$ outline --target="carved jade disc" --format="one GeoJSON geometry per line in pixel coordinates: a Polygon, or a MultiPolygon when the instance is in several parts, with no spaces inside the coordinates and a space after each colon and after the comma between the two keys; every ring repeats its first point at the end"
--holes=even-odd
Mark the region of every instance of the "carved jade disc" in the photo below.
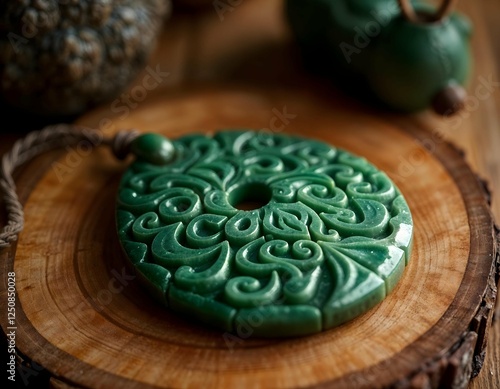
{"type": "Polygon", "coordinates": [[[150,293],[169,309],[225,331],[234,332],[241,325],[251,326],[253,336],[272,337],[302,336],[333,328],[362,314],[382,301],[392,290],[402,276],[411,252],[413,229],[411,212],[400,191],[386,174],[365,159],[317,140],[250,130],[222,130],[213,135],[195,134],[174,140],[171,163],[156,166],[138,156],[122,177],[119,189],[116,220],[120,243],[127,258],[150,293]]]}

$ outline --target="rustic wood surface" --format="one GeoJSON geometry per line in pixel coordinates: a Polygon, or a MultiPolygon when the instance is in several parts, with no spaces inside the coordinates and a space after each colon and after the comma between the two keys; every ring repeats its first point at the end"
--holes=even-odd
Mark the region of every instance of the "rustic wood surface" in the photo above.
{"type": "MultiPolygon", "coordinates": [[[[110,115],[107,108],[96,110],[77,121],[95,129],[105,117],[124,128],[149,128],[173,137],[192,132],[196,128],[211,131],[221,128],[264,128],[272,118],[274,108],[285,106],[297,115],[283,131],[314,137],[366,156],[393,178],[405,194],[414,215],[416,232],[412,260],[403,279],[393,293],[380,306],[347,325],[315,336],[285,341],[261,340],[244,334],[236,339],[161,310],[140,288],[131,271],[124,266],[123,256],[116,241],[113,210],[118,179],[126,164],[115,161],[108,150],[99,149],[79,160],[70,153],[60,158],[35,186],[26,204],[26,225],[18,245],[14,265],[22,314],[19,319],[19,347],[31,358],[42,363],[55,375],[82,386],[118,385],[125,387],[146,384],[164,387],[252,387],[293,388],[334,382],[337,387],[372,387],[376,384],[410,383],[420,374],[445,383],[468,381],[473,365],[474,345],[482,349],[483,329],[469,330],[487,291],[486,282],[490,274],[494,245],[491,219],[481,184],[465,164],[459,151],[442,141],[432,155],[415,141],[429,139],[432,134],[410,126],[404,129],[381,120],[371,112],[331,94],[322,97],[317,87],[312,94],[299,89],[259,89],[233,84],[229,87],[190,87],[151,94],[147,103],[137,108],[126,118],[110,115]],[[419,160],[413,171],[402,170],[401,160],[412,155],[419,160]]],[[[478,319],[489,323],[491,315],[486,314],[478,319]]]]}
{"type": "MultiPolygon", "coordinates": [[[[350,335],[336,338],[324,333],[307,345],[312,355],[299,354],[302,341],[272,346],[288,358],[251,354],[254,369],[261,368],[260,379],[283,379],[272,387],[314,383],[370,384],[368,377],[377,376],[382,384],[410,378],[417,388],[446,373],[460,380],[461,364],[472,356],[466,352],[475,344],[478,355],[485,343],[482,335],[491,324],[488,302],[492,300],[493,282],[485,297],[479,292],[478,278],[489,275],[484,263],[468,263],[469,206],[485,219],[472,223],[485,229],[471,231],[485,248],[492,241],[481,186],[465,165],[460,153],[440,136],[463,150],[473,172],[486,180],[492,193],[492,214],[500,218],[498,159],[496,150],[500,150],[499,91],[494,86],[488,99],[475,100],[457,117],[445,120],[426,113],[405,117],[378,111],[355,101],[304,73],[282,18],[280,1],[248,0],[220,18],[212,8],[201,15],[174,13],[149,64],[171,74],[142,101],[128,111],[110,103],[75,120],[96,127],[110,119],[115,128],[102,128],[109,134],[119,127],[151,128],[174,136],[194,129],[210,130],[223,126],[269,127],[275,112],[287,105],[288,112],[298,115],[283,130],[300,133],[307,125],[308,133],[372,157],[382,168],[387,170],[407,195],[417,217],[417,242],[414,260],[400,286],[379,308],[340,330],[350,335]],[[331,347],[354,348],[347,339],[367,339],[350,359],[334,369],[315,369],[314,354],[333,359],[331,347]],[[386,363],[405,347],[406,356],[401,364],[386,363]],[[470,323],[482,300],[487,303],[470,323]],[[377,317],[393,317],[399,320],[382,322],[377,317]],[[428,367],[413,365],[428,358],[428,367]],[[443,334],[442,320],[446,320],[449,331],[443,334]],[[457,349],[447,350],[455,337],[457,349]],[[396,328],[406,322],[405,332],[396,328]],[[261,367],[271,363],[272,372],[261,367]],[[422,347],[431,342],[435,348],[422,347]]],[[[104,151],[100,150],[75,164],[62,180],[51,167],[54,160],[68,164],[65,154],[54,152],[21,169],[16,178],[22,199],[27,201],[27,228],[19,245],[15,267],[30,269],[30,275],[19,279],[25,323],[35,323],[36,331],[28,328],[19,342],[34,360],[43,360],[56,372],[52,387],[62,387],[67,380],[81,384],[99,366],[94,381],[112,384],[118,375],[127,383],[156,379],[158,365],[142,366],[149,378],[139,373],[137,352],[149,352],[152,338],[186,351],[190,346],[182,343],[188,334],[195,344],[206,345],[196,352],[210,356],[209,361],[224,362],[227,384],[238,371],[236,352],[242,359],[251,347],[265,349],[271,343],[248,339],[229,357],[220,336],[163,312],[158,320],[150,317],[151,302],[141,300],[141,291],[135,284],[123,289],[100,311],[98,294],[109,285],[112,270],[120,269],[120,257],[111,249],[116,248],[109,211],[114,199],[112,191],[123,165],[117,163],[104,151]],[[177,330],[170,332],[160,329],[162,319],[177,330]],[[134,314],[123,317],[123,307],[134,314]],[[128,364],[116,358],[118,351],[128,364]],[[125,331],[126,337],[112,337],[125,331]],[[68,369],[75,362],[80,369],[68,369]],[[101,262],[104,253],[110,262],[101,262]],[[81,304],[82,309],[70,309],[81,304]]],[[[494,15],[500,11],[500,4],[491,0],[475,4],[464,2],[458,6],[475,22],[474,54],[477,62],[470,89],[472,97],[482,78],[500,80],[500,50],[494,38],[500,31],[494,15]]],[[[498,388],[500,384],[500,327],[498,319],[490,329],[485,364],[469,386],[473,388],[498,388]]],[[[15,139],[44,121],[18,119],[19,130],[2,130],[1,151],[7,150],[15,139]]],[[[177,376],[188,362],[176,354],[167,383],[185,382],[185,376],[177,376]]],[[[201,374],[192,370],[189,382],[218,382],[213,370],[201,374]]],[[[164,347],[161,351],[169,355],[173,349],[164,347]]],[[[471,367],[480,367],[481,357],[471,367]]],[[[2,255],[9,262],[9,251],[2,255]]],[[[250,373],[246,380],[256,379],[250,373]]]]}

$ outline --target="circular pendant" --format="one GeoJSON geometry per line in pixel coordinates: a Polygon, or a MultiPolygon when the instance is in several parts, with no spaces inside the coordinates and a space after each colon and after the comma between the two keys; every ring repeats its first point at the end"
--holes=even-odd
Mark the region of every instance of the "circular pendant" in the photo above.
{"type": "Polygon", "coordinates": [[[364,313],[382,301],[393,289],[401,277],[411,254],[413,227],[411,212],[401,193],[387,175],[365,159],[317,140],[250,130],[224,130],[211,135],[195,134],[174,140],[171,161],[163,165],[154,165],[139,156],[124,174],[119,187],[116,219],[119,239],[125,255],[152,296],[170,309],[230,333],[243,326],[251,327],[253,336],[284,337],[312,334],[335,327],[364,313]]]}

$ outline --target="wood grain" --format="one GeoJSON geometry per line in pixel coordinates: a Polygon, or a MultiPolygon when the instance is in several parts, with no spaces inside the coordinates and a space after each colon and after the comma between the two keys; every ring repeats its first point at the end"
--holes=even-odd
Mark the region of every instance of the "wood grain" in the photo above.
{"type": "MultiPolygon", "coordinates": [[[[50,168],[34,189],[26,205],[26,226],[19,242],[13,268],[18,276],[18,292],[23,314],[19,348],[58,377],[79,386],[119,385],[123,387],[150,385],[165,387],[262,387],[285,388],[335,384],[339,387],[370,387],[400,383],[405,385],[427,369],[428,361],[443,363],[446,369],[432,374],[444,383],[459,379],[468,382],[478,333],[468,330],[487,290],[495,244],[488,207],[480,183],[455,148],[442,141],[432,154],[415,141],[431,136],[417,127],[399,128],[342,100],[327,99],[317,90],[312,94],[301,91],[218,85],[158,92],[125,119],[109,116],[106,109],[94,111],[78,122],[95,128],[105,116],[122,128],[145,128],[174,137],[194,131],[213,131],[220,128],[266,128],[273,116],[273,109],[285,106],[297,116],[282,131],[318,138],[367,157],[391,176],[406,196],[415,218],[416,235],[412,259],[403,279],[391,296],[375,309],[348,324],[312,337],[282,341],[263,340],[243,336],[228,343],[224,333],[203,327],[161,309],[149,300],[126,267],[116,241],[113,212],[117,183],[126,164],[115,162],[107,150],[98,149],[75,165],[61,181],[56,170],[50,168]],[[402,161],[410,156],[419,161],[412,171],[403,170],[402,161]],[[465,356],[453,362],[454,353],[463,343],[465,356]]],[[[70,165],[66,154],[57,163],[70,165]]]]}
{"type": "MultiPolygon", "coordinates": [[[[23,285],[24,330],[19,346],[38,362],[42,361],[55,377],[53,384],[94,384],[98,387],[158,382],[162,385],[195,383],[231,384],[239,372],[252,365],[241,382],[252,382],[256,375],[275,388],[301,384],[343,387],[370,387],[391,384],[407,387],[438,386],[441,379],[460,388],[468,383],[468,367],[480,374],[469,385],[473,388],[497,388],[500,384],[500,327],[498,319],[488,334],[496,281],[486,284],[493,244],[489,208],[475,173],[486,179],[492,192],[492,214],[500,216],[497,193],[500,189],[497,151],[500,147],[499,94],[497,90],[456,118],[448,120],[426,113],[403,118],[365,106],[303,72],[281,14],[281,1],[254,0],[242,3],[222,21],[210,7],[202,14],[185,14],[167,23],[161,43],[149,63],[171,72],[164,82],[125,117],[124,112],[114,112],[110,103],[78,120],[97,127],[102,119],[111,119],[115,128],[101,128],[108,134],[120,127],[136,126],[176,136],[194,128],[207,131],[223,126],[268,127],[274,111],[287,103],[288,111],[299,115],[283,131],[303,132],[339,143],[364,155],[368,153],[404,188],[417,210],[419,231],[415,258],[422,258],[424,249],[432,253],[421,269],[414,260],[393,296],[363,318],[341,329],[358,338],[338,339],[323,333],[304,349],[302,341],[275,344],[246,339],[230,353],[219,335],[164,311],[153,318],[150,313],[156,310],[133,280],[116,295],[109,288],[117,287],[113,270],[122,271],[121,257],[115,255],[110,210],[113,198],[111,193],[124,166],[115,162],[103,149],[82,160],[60,184],[50,165],[60,154],[51,154],[26,167],[16,176],[23,200],[33,191],[27,207],[34,220],[45,219],[24,232],[20,245],[28,268],[23,285]],[[168,375],[153,363],[145,363],[138,355],[155,353],[160,342],[169,363],[168,375]],[[351,360],[332,364],[339,348],[346,351],[351,360]],[[477,242],[478,248],[469,252],[476,260],[463,256],[467,242],[477,242]],[[403,317],[409,324],[390,334],[383,329],[395,328],[403,317]],[[213,366],[193,373],[201,359],[213,366]],[[479,372],[486,339],[488,343],[485,364],[479,372]],[[447,264],[448,254],[455,252],[457,260],[447,264]],[[179,357],[186,349],[197,358],[179,357]],[[66,220],[70,216],[82,221],[77,225],[66,220]],[[429,197],[417,195],[422,189],[432,193],[429,197]],[[223,369],[226,382],[221,380],[217,369],[223,369]],[[448,140],[466,152],[464,157],[448,140]],[[431,296],[438,296],[435,304],[429,304],[431,296]],[[55,243],[48,238],[57,234],[55,243]],[[425,228],[431,219],[433,228],[425,228]],[[112,343],[113,334],[120,340],[112,343]],[[132,313],[122,317],[125,309],[132,313]],[[472,348],[476,356],[470,360],[472,348]]],[[[500,9],[498,2],[487,0],[480,3],[462,2],[458,6],[475,22],[474,51],[476,65],[470,88],[472,96],[482,77],[500,78],[497,36],[500,28],[494,16],[500,9]]],[[[3,271],[21,265],[19,254],[14,263],[11,253],[4,253],[3,271]]]]}

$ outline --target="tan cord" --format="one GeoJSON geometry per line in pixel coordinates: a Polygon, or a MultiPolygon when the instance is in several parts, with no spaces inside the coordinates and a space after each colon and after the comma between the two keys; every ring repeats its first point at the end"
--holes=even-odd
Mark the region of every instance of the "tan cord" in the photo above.
{"type": "Polygon", "coordinates": [[[434,22],[439,21],[445,18],[452,10],[455,6],[458,0],[443,0],[443,1],[437,12],[433,15],[431,19],[422,19],[415,10],[412,5],[410,0],[398,0],[398,3],[405,18],[409,21],[414,23],[429,22],[434,22]]]}
{"type": "Polygon", "coordinates": [[[0,170],[0,190],[7,214],[7,223],[0,232],[0,248],[7,247],[16,240],[18,235],[24,227],[24,211],[16,192],[16,187],[13,177],[14,170],[42,153],[62,147],[76,145],[80,142],[87,141],[96,146],[96,139],[101,140],[102,144],[110,147],[117,158],[122,159],[129,153],[131,141],[139,135],[137,130],[121,131],[109,138],[102,138],[102,133],[98,130],[64,124],[60,124],[47,127],[39,131],[33,131],[23,138],[17,141],[9,152],[3,155],[0,170]]]}

